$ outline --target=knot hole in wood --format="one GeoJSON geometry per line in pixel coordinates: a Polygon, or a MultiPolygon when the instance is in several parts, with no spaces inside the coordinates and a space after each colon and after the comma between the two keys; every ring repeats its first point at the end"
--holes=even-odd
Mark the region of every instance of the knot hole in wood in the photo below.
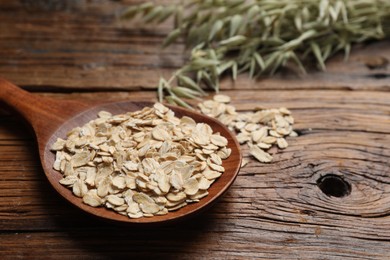
{"type": "Polygon", "coordinates": [[[321,177],[317,180],[317,185],[323,193],[327,195],[327,196],[340,197],[348,196],[351,192],[351,186],[345,179],[338,175],[332,174],[328,174],[321,177]]]}

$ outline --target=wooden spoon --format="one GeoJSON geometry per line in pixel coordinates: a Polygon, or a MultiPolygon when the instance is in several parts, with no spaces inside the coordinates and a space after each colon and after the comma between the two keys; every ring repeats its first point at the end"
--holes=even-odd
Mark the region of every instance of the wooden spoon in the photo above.
{"type": "Polygon", "coordinates": [[[96,118],[98,112],[103,110],[111,112],[113,114],[121,114],[126,112],[139,110],[146,106],[152,106],[153,102],[118,102],[112,103],[94,104],[71,100],[58,100],[31,94],[23,90],[11,83],[5,80],[0,78],[0,101],[4,102],[21,114],[31,125],[36,135],[42,167],[50,183],[55,189],[60,194],[71,203],[81,209],[97,217],[112,221],[127,223],[153,223],[172,222],[180,219],[181,220],[200,212],[207,208],[221,196],[231,186],[237,175],[241,164],[241,157],[240,146],[232,133],[223,125],[218,121],[214,119],[189,110],[173,106],[168,106],[174,111],[176,116],[181,117],[185,115],[191,117],[198,122],[204,122],[212,126],[214,132],[219,132],[228,139],[228,147],[232,149],[231,156],[222,163],[226,170],[222,175],[209,189],[209,195],[202,199],[199,202],[190,204],[176,211],[170,212],[166,215],[135,219],[128,218],[104,207],[94,208],[83,203],[81,199],[73,195],[71,191],[59,183],[63,175],[53,169],[53,165],[55,157],[54,153],[49,149],[58,137],[65,139],[67,132],[76,127],[83,125],[91,120],[96,118]]]}

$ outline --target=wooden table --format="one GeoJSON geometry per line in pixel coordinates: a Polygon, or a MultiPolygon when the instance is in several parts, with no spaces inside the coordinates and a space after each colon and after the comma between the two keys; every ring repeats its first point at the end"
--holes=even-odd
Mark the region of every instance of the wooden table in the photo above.
{"type": "MultiPolygon", "coordinates": [[[[96,220],[70,205],[55,193],[45,178],[41,168],[33,135],[20,118],[9,112],[1,104],[0,123],[0,259],[26,258],[83,259],[127,258],[210,259],[244,259],[253,258],[278,259],[390,259],[390,70],[386,63],[390,58],[390,41],[355,47],[347,63],[342,56],[329,60],[327,73],[313,71],[304,77],[284,70],[273,77],[250,81],[245,74],[234,83],[227,79],[222,83],[222,92],[233,97],[232,103],[241,111],[251,110],[255,106],[275,107],[286,106],[293,112],[299,137],[288,139],[290,145],[286,150],[276,152],[273,163],[264,165],[251,159],[245,146],[242,151],[251,162],[242,171],[229,191],[212,209],[190,221],[175,225],[153,228],[118,226],[96,220]]],[[[30,91],[60,99],[156,100],[155,87],[160,75],[167,76],[183,63],[183,46],[178,44],[164,51],[158,49],[164,35],[169,29],[168,24],[157,31],[151,27],[142,29],[136,24],[122,24],[115,19],[115,14],[131,1],[67,1],[68,5],[38,6],[37,1],[14,1],[0,0],[0,75],[30,91]]]]}

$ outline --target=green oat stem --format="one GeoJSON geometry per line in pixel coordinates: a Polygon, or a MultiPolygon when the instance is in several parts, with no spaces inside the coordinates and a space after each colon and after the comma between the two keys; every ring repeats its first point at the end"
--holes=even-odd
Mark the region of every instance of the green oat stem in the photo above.
{"type": "Polygon", "coordinates": [[[188,107],[190,106],[180,98],[199,98],[205,94],[203,89],[210,88],[217,92],[219,91],[219,80],[223,73],[231,73],[233,79],[237,79],[237,74],[248,72],[251,79],[265,74],[271,75],[288,64],[295,64],[302,73],[306,72],[305,65],[315,62],[320,70],[325,70],[327,60],[339,51],[343,51],[347,59],[353,44],[371,40],[379,40],[390,36],[390,0],[223,0],[183,0],[177,3],[162,5],[148,3],[132,6],[125,10],[122,17],[126,19],[132,19],[138,16],[144,23],[161,23],[172,16],[174,21],[174,28],[167,36],[162,45],[167,47],[181,37],[190,51],[187,63],[173,74],[169,80],[160,79],[157,90],[160,102],[165,98],[168,102],[188,107]]]}

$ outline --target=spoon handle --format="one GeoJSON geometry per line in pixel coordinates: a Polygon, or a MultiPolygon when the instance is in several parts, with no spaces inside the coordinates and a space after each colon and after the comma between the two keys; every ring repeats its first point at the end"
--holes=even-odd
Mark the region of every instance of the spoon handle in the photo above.
{"type": "Polygon", "coordinates": [[[7,104],[10,107],[17,111],[21,115],[28,121],[30,122],[34,121],[36,116],[39,115],[34,111],[40,110],[38,105],[43,102],[39,102],[40,98],[35,96],[20,88],[8,81],[4,79],[0,78],[0,100],[7,104]]]}
{"type": "Polygon", "coordinates": [[[0,78],[0,101],[2,101],[15,110],[27,120],[32,126],[36,133],[44,129],[41,128],[47,128],[53,126],[57,127],[79,111],[88,105],[78,101],[60,100],[44,97],[29,93],[10,82],[4,79],[0,78]]]}

